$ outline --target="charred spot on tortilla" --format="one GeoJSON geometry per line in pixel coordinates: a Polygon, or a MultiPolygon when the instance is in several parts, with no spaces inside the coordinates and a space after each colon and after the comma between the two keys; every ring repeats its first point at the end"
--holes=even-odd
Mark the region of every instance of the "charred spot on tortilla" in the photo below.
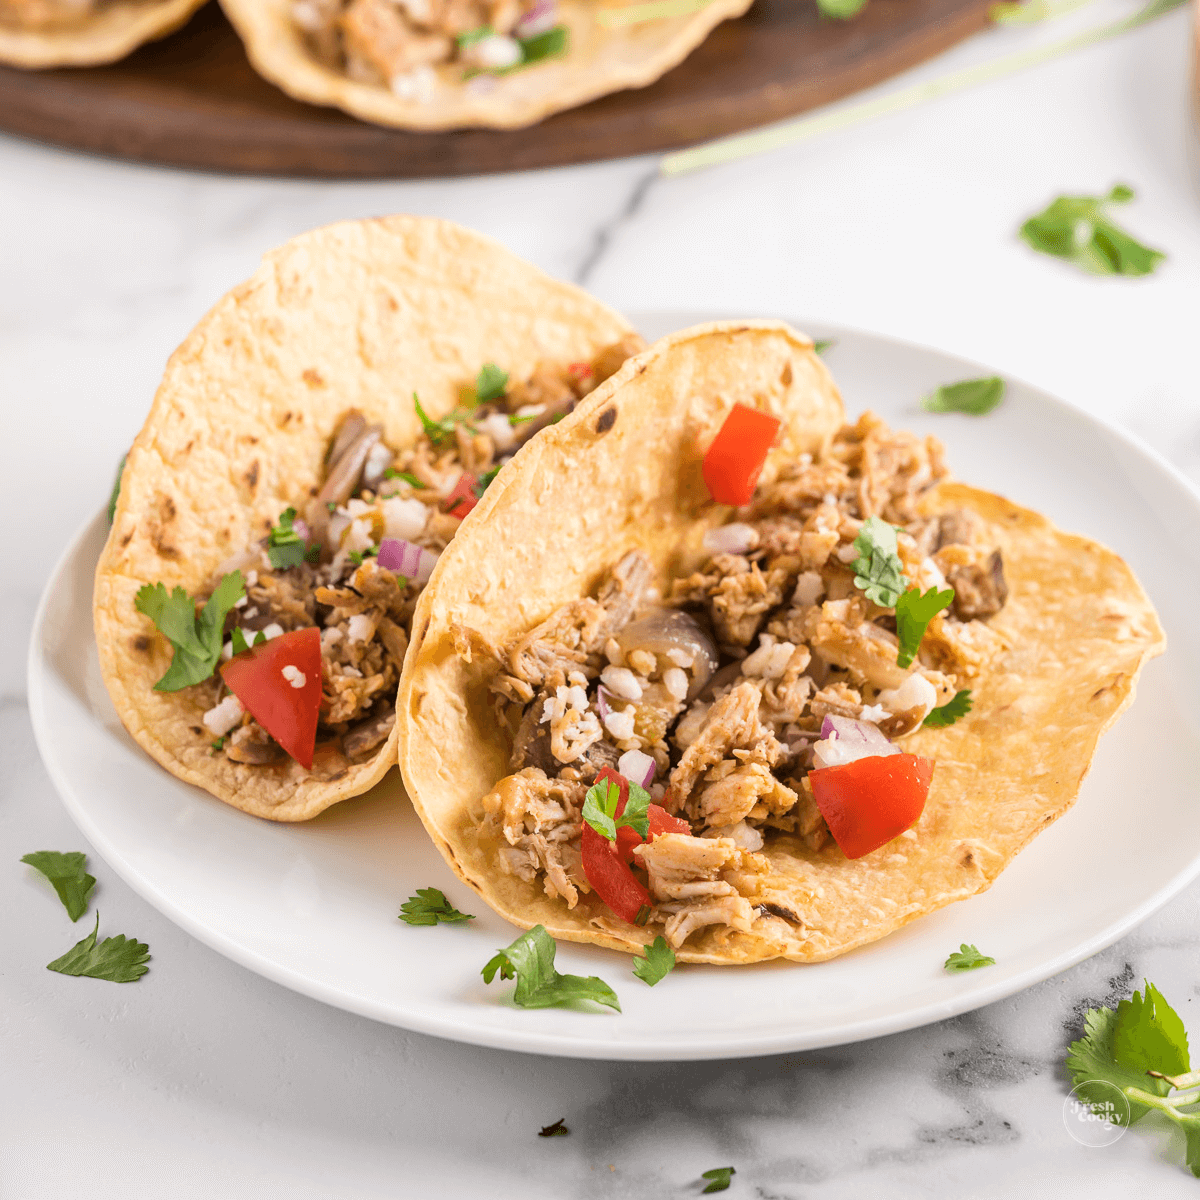
{"type": "Polygon", "coordinates": [[[602,435],[612,429],[616,422],[617,416],[616,408],[613,406],[608,406],[597,418],[595,427],[597,433],[602,435]]]}
{"type": "Polygon", "coordinates": [[[255,460],[247,471],[244,478],[248,488],[252,492],[256,489],[259,477],[259,461],[255,460]]]}
{"type": "Polygon", "coordinates": [[[131,639],[131,643],[135,651],[140,653],[144,653],[150,649],[150,638],[143,634],[138,634],[131,639]]]}

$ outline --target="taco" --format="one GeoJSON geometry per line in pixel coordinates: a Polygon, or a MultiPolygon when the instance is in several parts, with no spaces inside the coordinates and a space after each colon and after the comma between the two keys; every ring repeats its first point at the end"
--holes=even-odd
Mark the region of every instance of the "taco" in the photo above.
{"type": "Polygon", "coordinates": [[[1139,668],[1165,644],[1154,610],[1129,568],[1112,552],[1000,497],[951,481],[938,440],[890,430],[870,412],[847,424],[839,394],[810,342],[779,323],[711,324],[668,337],[634,359],[523,454],[442,559],[421,603],[400,698],[400,766],[410,796],[447,861],[496,911],[520,926],[544,925],[552,936],[634,951],[663,935],[683,961],[825,960],[885,935],[921,915],[987,888],[1020,848],[1072,805],[1101,733],[1131,701],[1139,668]]]}
{"type": "Polygon", "coordinates": [[[300,101],[338,107],[368,122],[420,130],[442,130],[470,126],[516,129],[615,91],[649,85],[683,60],[722,21],[745,12],[752,0],[713,0],[676,15],[612,27],[601,24],[601,10],[625,7],[596,0],[222,0],[223,8],[245,44],[250,61],[263,76],[300,101]]]}
{"type": "Polygon", "coordinates": [[[0,61],[26,68],[100,65],[122,59],[143,43],[161,38],[185,24],[205,0],[0,0],[0,61]]]}
{"type": "Polygon", "coordinates": [[[395,697],[417,600],[441,552],[505,463],[538,431],[565,413],[642,343],[622,318],[574,287],[554,281],[490,241],[444,221],[397,217],[333,225],[295,239],[267,256],[254,277],[220,301],[171,358],[147,420],[126,460],[109,536],[95,575],[94,620],[103,677],[122,722],[142,747],[173,774],[248,812],[278,820],[303,820],[374,785],[396,761],[395,697]]]}

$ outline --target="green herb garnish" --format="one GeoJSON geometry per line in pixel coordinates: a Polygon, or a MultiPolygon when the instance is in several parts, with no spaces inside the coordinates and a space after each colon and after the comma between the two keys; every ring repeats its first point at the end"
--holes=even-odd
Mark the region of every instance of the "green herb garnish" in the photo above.
{"type": "Polygon", "coordinates": [[[493,363],[485,363],[478,373],[474,386],[475,404],[486,404],[502,398],[505,394],[509,378],[508,374],[493,363]]]}
{"type": "Polygon", "coordinates": [[[623,826],[633,828],[643,840],[648,836],[648,808],[650,797],[648,792],[633,781],[628,782],[628,800],[624,810],[619,817],[617,811],[620,799],[620,789],[609,778],[595,784],[587,791],[582,809],[582,817],[595,831],[611,841],[615,841],[617,829],[623,826]]]}
{"type": "Polygon", "coordinates": [[[728,1166],[703,1172],[701,1178],[710,1181],[706,1187],[702,1189],[702,1194],[709,1194],[726,1190],[730,1187],[731,1178],[736,1172],[734,1167],[728,1166]]]}
{"type": "Polygon", "coordinates": [[[959,972],[996,964],[994,958],[982,955],[976,946],[963,943],[958,951],[951,953],[944,964],[944,970],[959,972]]]}
{"type": "Polygon", "coordinates": [[[544,59],[565,54],[570,43],[566,25],[558,25],[543,33],[520,41],[522,52],[522,59],[517,67],[525,66],[544,59]]]}
{"type": "Polygon", "coordinates": [[[110,526],[114,519],[116,506],[119,498],[122,477],[127,457],[123,456],[119,464],[109,498],[107,509],[107,519],[110,526]]]}
{"type": "Polygon", "coordinates": [[[541,1128],[538,1134],[539,1137],[556,1137],[569,1135],[570,1131],[565,1125],[565,1118],[561,1118],[552,1124],[541,1128]]]}
{"type": "Polygon", "coordinates": [[[921,641],[932,618],[951,604],[956,594],[951,587],[939,592],[935,587],[930,587],[923,595],[918,588],[912,588],[902,593],[895,602],[895,614],[897,626],[898,648],[897,666],[904,668],[910,666],[916,656],[921,641]]]}
{"type": "Polygon", "coordinates": [[[234,626],[231,635],[232,654],[236,656],[246,652],[255,646],[265,643],[268,639],[262,631],[252,631],[249,641],[240,627],[234,626]]]}
{"type": "Polygon", "coordinates": [[[817,0],[818,9],[822,15],[841,20],[845,20],[854,16],[865,6],[866,0],[817,0]]]}
{"type": "Polygon", "coordinates": [[[541,1008],[582,1000],[590,1000],[620,1011],[620,1005],[614,990],[598,978],[559,974],[554,967],[556,945],[542,925],[538,924],[515,940],[509,947],[498,952],[481,970],[485,984],[490,984],[498,972],[502,980],[517,977],[513,1001],[521,1007],[541,1008]]]}
{"type": "Polygon", "coordinates": [[[523,424],[533,421],[537,418],[538,414],[528,414],[524,415],[510,414],[508,418],[510,425],[514,427],[523,424]]]}
{"type": "Polygon", "coordinates": [[[953,724],[970,712],[972,707],[971,692],[969,688],[957,692],[953,698],[945,704],[930,711],[923,721],[923,725],[934,728],[946,727],[953,724]]]}
{"type": "Polygon", "coordinates": [[[212,753],[219,752],[223,747],[227,738],[223,736],[214,740],[210,744],[212,753]]]}
{"type": "Polygon", "coordinates": [[[676,956],[664,937],[660,935],[654,941],[645,947],[645,955],[634,958],[633,973],[651,987],[664,978],[676,965],[676,956]]]}
{"type": "Polygon", "coordinates": [[[420,479],[410,472],[401,471],[391,467],[385,469],[384,476],[385,479],[399,479],[405,481],[415,488],[423,488],[427,486],[420,479]]]}
{"type": "Polygon", "coordinates": [[[97,946],[99,913],[97,913],[95,926],[92,932],[61,957],[47,965],[47,969],[67,975],[91,977],[116,982],[136,981],[149,970],[144,964],[149,958],[148,945],[122,935],[107,938],[97,946]]]}
{"type": "Polygon", "coordinates": [[[832,339],[819,339],[813,342],[813,351],[819,355],[822,355],[830,348],[836,345],[836,340],[832,339]]]}
{"type": "Polygon", "coordinates": [[[1093,274],[1139,276],[1150,274],[1166,256],[1142,244],[1114,223],[1107,214],[1107,205],[1127,202],[1134,198],[1134,192],[1127,185],[1117,185],[1104,197],[1060,196],[1043,211],[1021,225],[1020,235],[1034,250],[1064,259],[1093,274]]]}
{"type": "Polygon", "coordinates": [[[501,464],[497,464],[489,469],[478,477],[473,488],[474,493],[477,498],[481,498],[489,485],[494,481],[501,468],[501,464]]]}
{"type": "Polygon", "coordinates": [[[457,35],[456,40],[459,50],[464,49],[488,37],[493,36],[495,31],[491,26],[485,25],[457,35]]]}
{"type": "Polygon", "coordinates": [[[76,921],[86,911],[90,894],[96,882],[95,878],[85,871],[86,855],[82,852],[38,851],[24,855],[20,861],[29,865],[41,873],[52,885],[72,921],[76,921]]]}
{"type": "Polygon", "coordinates": [[[402,904],[399,919],[413,926],[431,926],[441,923],[459,923],[474,919],[474,914],[466,914],[456,909],[447,899],[443,892],[435,888],[417,889],[417,893],[402,904]]]}
{"type": "Polygon", "coordinates": [[[418,395],[414,391],[413,398],[415,409],[427,437],[436,445],[440,444],[448,438],[454,436],[456,425],[453,415],[448,415],[437,421],[432,420],[425,412],[419,400],[418,395]]]}
{"type": "Polygon", "coordinates": [[[267,556],[274,569],[287,569],[300,565],[305,559],[307,548],[305,541],[293,527],[297,511],[292,507],[288,507],[280,514],[277,524],[271,529],[268,539],[267,556]]]}
{"type": "Polygon", "coordinates": [[[908,584],[897,550],[897,529],[878,517],[873,516],[864,521],[853,544],[859,555],[852,565],[855,585],[862,589],[869,600],[883,608],[893,607],[908,584]]]}
{"type": "Polygon", "coordinates": [[[1006,383],[1000,376],[963,381],[939,387],[921,399],[921,407],[926,411],[939,413],[954,412],[975,416],[986,415],[999,405],[1005,395],[1006,383]]]}
{"type": "Polygon", "coordinates": [[[376,557],[378,554],[379,547],[372,545],[361,551],[356,550],[352,550],[348,552],[347,556],[350,562],[356,567],[361,566],[366,558],[376,557]]]}
{"type": "Polygon", "coordinates": [[[198,616],[195,610],[195,601],[179,586],[169,594],[162,583],[143,586],[135,596],[135,608],[152,619],[158,629],[172,644],[174,652],[170,668],[154,686],[157,691],[172,692],[210,678],[221,656],[223,627],[227,614],[245,593],[243,576],[236,570],[224,576],[198,616]]]}

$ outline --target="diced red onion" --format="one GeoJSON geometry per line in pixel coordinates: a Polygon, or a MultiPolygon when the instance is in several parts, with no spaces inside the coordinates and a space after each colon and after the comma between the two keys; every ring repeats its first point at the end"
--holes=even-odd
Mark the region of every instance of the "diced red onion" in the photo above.
{"type": "Polygon", "coordinates": [[[557,0],[540,0],[518,21],[513,30],[514,36],[520,40],[532,38],[549,31],[559,23],[557,0]]]}
{"type": "Polygon", "coordinates": [[[602,722],[610,714],[611,710],[610,706],[607,701],[607,697],[611,695],[603,685],[600,685],[597,690],[597,705],[602,722]]]}
{"type": "Polygon", "coordinates": [[[292,528],[299,536],[303,540],[307,543],[311,541],[312,535],[311,530],[307,523],[301,518],[294,518],[292,528]]]}
{"type": "Polygon", "coordinates": [[[623,754],[619,759],[617,768],[619,773],[645,788],[649,787],[655,776],[657,768],[655,761],[652,757],[638,750],[631,750],[623,754]]]}
{"type": "Polygon", "coordinates": [[[823,720],[820,740],[814,745],[814,765],[819,768],[846,764],[867,757],[884,756],[901,753],[873,724],[839,716],[827,715],[823,720]]]}
{"type": "Polygon", "coordinates": [[[406,540],[385,538],[381,541],[377,556],[379,566],[402,575],[411,580],[422,583],[428,580],[437,561],[437,554],[406,540]]]}
{"type": "Polygon", "coordinates": [[[759,539],[757,531],[748,524],[734,522],[707,530],[703,537],[703,548],[713,554],[729,553],[734,554],[743,554],[757,546],[759,539]]]}

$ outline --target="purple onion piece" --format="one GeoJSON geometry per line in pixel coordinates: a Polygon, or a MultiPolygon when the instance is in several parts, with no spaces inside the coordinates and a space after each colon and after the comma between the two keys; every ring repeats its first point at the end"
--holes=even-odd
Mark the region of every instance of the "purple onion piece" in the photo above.
{"type": "Polygon", "coordinates": [[[646,789],[650,786],[656,775],[657,765],[652,757],[634,749],[622,755],[618,762],[618,772],[646,789]]]}
{"type": "Polygon", "coordinates": [[[600,685],[597,690],[597,705],[602,722],[610,714],[611,709],[606,699],[610,694],[604,686],[600,685]]]}
{"type": "Polygon", "coordinates": [[[309,525],[301,518],[294,518],[292,525],[293,529],[304,542],[309,543],[312,539],[312,535],[309,525]]]}

